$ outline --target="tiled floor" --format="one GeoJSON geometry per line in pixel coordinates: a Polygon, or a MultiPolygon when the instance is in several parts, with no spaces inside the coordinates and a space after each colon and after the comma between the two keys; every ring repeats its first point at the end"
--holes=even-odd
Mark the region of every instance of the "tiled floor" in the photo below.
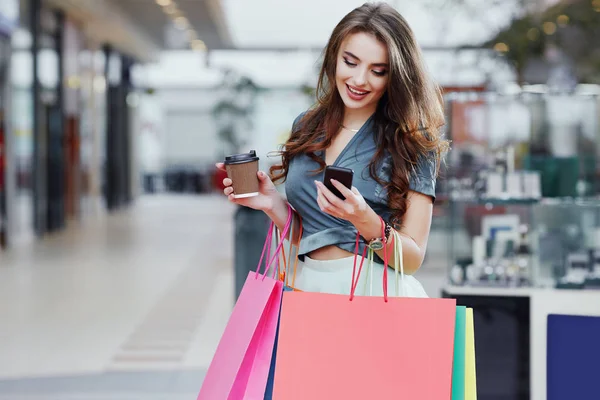
{"type": "MultiPolygon", "coordinates": [[[[235,208],[219,196],[192,197],[160,195],[140,198],[133,207],[107,217],[89,221],[31,245],[0,254],[0,400],[167,400],[192,399],[196,394],[233,305],[233,235],[232,216],[235,208]]],[[[431,296],[437,295],[443,277],[439,268],[425,266],[418,276],[431,296]]]]}
{"type": "Polygon", "coordinates": [[[50,237],[31,246],[0,255],[0,394],[12,399],[24,398],[76,398],[129,399],[123,394],[152,393],[158,399],[161,393],[197,393],[205,367],[209,362],[233,303],[232,250],[232,214],[235,208],[219,197],[142,197],[132,208],[50,237]],[[127,371],[145,371],[134,374],[127,371]]]}
{"type": "Polygon", "coordinates": [[[126,372],[108,372],[96,374],[74,375],[45,378],[36,378],[9,380],[0,383],[0,400],[7,400],[147,400],[186,400],[195,399],[204,373],[199,370],[180,370],[176,371],[126,372]]]}

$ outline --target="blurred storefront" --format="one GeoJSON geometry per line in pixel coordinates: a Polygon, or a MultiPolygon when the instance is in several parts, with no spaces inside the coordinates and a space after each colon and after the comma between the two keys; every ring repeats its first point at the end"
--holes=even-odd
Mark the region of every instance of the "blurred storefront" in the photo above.
{"type": "Polygon", "coordinates": [[[11,37],[19,22],[19,4],[18,0],[8,0],[0,2],[0,250],[8,246],[9,217],[8,219],[8,188],[10,179],[7,179],[11,169],[9,161],[10,121],[10,113],[12,112],[11,67],[11,37]]]}
{"type": "MultiPolygon", "coordinates": [[[[131,50],[137,42],[130,37],[136,36],[126,29],[120,37],[111,37],[110,25],[121,22],[107,2],[89,2],[80,6],[89,8],[90,13],[83,13],[68,2],[37,0],[1,1],[0,10],[0,61],[0,242],[3,247],[29,242],[35,238],[63,229],[68,223],[127,205],[132,199],[131,148],[132,126],[130,109],[137,106],[126,100],[132,90],[130,72],[139,54],[131,50]]],[[[150,48],[140,41],[140,52],[150,48]]]]}
{"type": "Polygon", "coordinates": [[[129,95],[133,92],[131,77],[131,68],[134,62],[130,57],[119,53],[107,46],[104,50],[106,62],[107,90],[106,121],[107,126],[106,133],[106,157],[104,161],[104,190],[106,205],[109,210],[118,208],[132,201],[131,164],[131,144],[132,136],[130,130],[130,112],[127,100],[129,95]]]}
{"type": "Polygon", "coordinates": [[[87,40],[84,43],[84,48],[79,54],[77,66],[79,70],[73,83],[79,87],[77,102],[79,110],[79,119],[76,124],[78,128],[79,162],[78,169],[79,177],[77,191],[80,198],[79,208],[75,212],[82,216],[97,215],[103,209],[102,190],[102,163],[105,157],[106,117],[106,79],[105,72],[106,58],[103,51],[94,42],[87,40]]]}
{"type": "MultiPolygon", "coordinates": [[[[453,147],[448,160],[447,178],[442,190],[447,209],[449,264],[448,285],[442,290],[445,296],[456,298],[459,303],[474,307],[478,339],[477,349],[479,394],[486,398],[495,396],[508,399],[545,398],[547,387],[559,392],[565,386],[553,381],[546,371],[565,372],[557,358],[559,343],[551,340],[550,321],[553,315],[588,316],[600,315],[600,210],[599,205],[600,87],[593,85],[579,85],[570,91],[556,91],[545,85],[508,86],[504,91],[450,93],[446,95],[449,133],[453,147]]],[[[559,319],[556,329],[579,330],[579,320],[559,319]]]]}

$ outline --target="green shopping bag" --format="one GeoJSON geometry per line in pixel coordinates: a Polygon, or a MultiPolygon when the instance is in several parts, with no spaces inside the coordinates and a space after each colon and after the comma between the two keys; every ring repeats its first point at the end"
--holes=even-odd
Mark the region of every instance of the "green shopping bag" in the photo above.
{"type": "Polygon", "coordinates": [[[453,369],[452,376],[452,400],[465,400],[465,362],[466,310],[466,306],[456,306],[456,312],[455,335],[454,350],[453,369]]]}
{"type": "Polygon", "coordinates": [[[454,352],[452,379],[452,400],[477,400],[476,385],[475,360],[473,313],[473,309],[462,306],[456,306],[456,313],[454,352]]]}

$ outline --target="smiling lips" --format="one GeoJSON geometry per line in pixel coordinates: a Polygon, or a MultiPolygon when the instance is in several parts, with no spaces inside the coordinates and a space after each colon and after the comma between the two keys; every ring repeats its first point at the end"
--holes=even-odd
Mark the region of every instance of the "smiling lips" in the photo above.
{"type": "Polygon", "coordinates": [[[346,84],[347,88],[347,93],[350,98],[354,100],[359,101],[363,99],[363,98],[371,92],[368,91],[362,91],[353,87],[349,86],[351,85],[346,84]]]}

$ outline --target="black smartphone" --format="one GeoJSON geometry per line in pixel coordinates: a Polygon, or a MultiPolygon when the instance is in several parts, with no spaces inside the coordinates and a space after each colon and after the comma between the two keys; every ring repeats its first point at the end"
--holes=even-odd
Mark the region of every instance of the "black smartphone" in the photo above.
{"type": "Polygon", "coordinates": [[[326,166],[324,174],[323,184],[334,194],[340,199],[344,200],[345,198],[339,190],[331,183],[331,179],[335,179],[341,183],[349,189],[353,188],[352,187],[353,175],[353,170],[348,168],[339,167],[331,166],[326,166]]]}

